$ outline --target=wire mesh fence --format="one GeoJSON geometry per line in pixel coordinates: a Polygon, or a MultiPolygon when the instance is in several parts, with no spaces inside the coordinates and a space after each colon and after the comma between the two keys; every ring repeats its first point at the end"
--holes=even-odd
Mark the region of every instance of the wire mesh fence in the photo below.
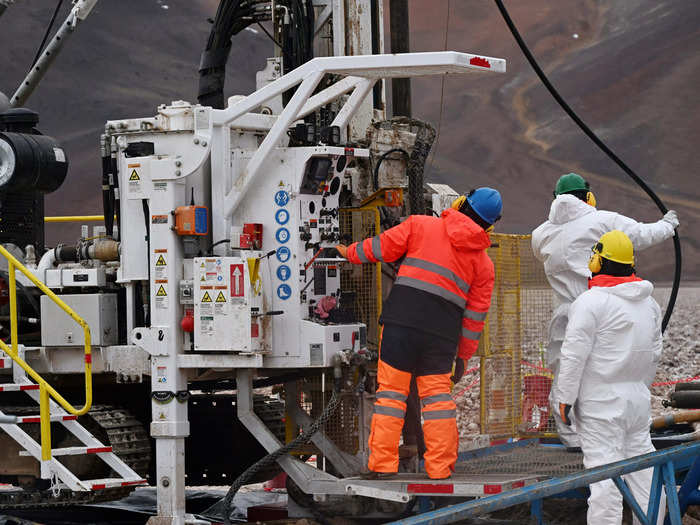
{"type": "Polygon", "coordinates": [[[546,365],[545,356],[548,324],[552,313],[552,295],[541,264],[532,253],[529,235],[491,234],[492,245],[488,252],[494,264],[496,276],[491,305],[479,350],[480,369],[481,433],[496,437],[537,436],[552,436],[555,432],[548,401],[553,376],[546,365]]]}
{"type": "MultiPolygon", "coordinates": [[[[342,392],[340,405],[322,427],[325,434],[342,451],[352,454],[358,452],[360,437],[360,423],[358,415],[359,407],[359,398],[351,392],[342,392]]],[[[298,401],[300,406],[314,420],[318,418],[332,396],[332,378],[322,372],[316,375],[310,376],[297,382],[298,401]]],[[[308,444],[298,451],[309,454],[317,454],[319,450],[312,444],[308,444]]],[[[298,426],[295,421],[286,439],[289,441],[298,434],[298,426]]],[[[356,379],[345,377],[345,380],[356,379]]]]}
{"type": "MultiPolygon", "coordinates": [[[[368,343],[373,349],[377,349],[379,345],[379,331],[378,320],[381,313],[381,263],[371,264],[354,265],[344,264],[341,270],[341,288],[344,294],[354,294],[353,311],[357,320],[367,326],[367,337],[368,343]]],[[[376,208],[367,209],[341,209],[339,216],[341,238],[349,242],[357,242],[367,238],[371,238],[380,233],[380,221],[379,214],[376,208]]]]}

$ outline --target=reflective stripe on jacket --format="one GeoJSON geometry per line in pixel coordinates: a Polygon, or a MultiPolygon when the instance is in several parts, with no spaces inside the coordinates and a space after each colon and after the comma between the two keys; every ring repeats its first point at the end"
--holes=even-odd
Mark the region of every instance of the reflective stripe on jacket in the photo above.
{"type": "Polygon", "coordinates": [[[455,210],[446,209],[439,218],[420,215],[412,215],[405,221],[379,235],[351,245],[347,253],[348,260],[354,264],[384,262],[393,262],[403,258],[390,296],[383,309],[382,320],[387,323],[403,324],[427,331],[459,343],[459,357],[468,358],[476,351],[490,303],[494,280],[494,266],[485,251],[490,245],[489,236],[484,230],[465,215],[455,210]]]}

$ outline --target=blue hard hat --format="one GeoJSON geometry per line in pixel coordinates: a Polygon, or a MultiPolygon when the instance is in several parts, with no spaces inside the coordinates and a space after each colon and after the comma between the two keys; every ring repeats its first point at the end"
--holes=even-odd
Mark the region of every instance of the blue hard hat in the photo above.
{"type": "Polygon", "coordinates": [[[477,215],[489,224],[493,224],[501,218],[502,204],[502,199],[500,193],[495,189],[487,187],[483,187],[471,191],[467,196],[467,201],[477,215]]]}

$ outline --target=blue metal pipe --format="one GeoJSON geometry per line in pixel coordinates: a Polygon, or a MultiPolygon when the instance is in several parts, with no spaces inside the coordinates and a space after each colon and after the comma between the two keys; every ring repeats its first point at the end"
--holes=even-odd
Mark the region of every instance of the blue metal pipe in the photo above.
{"type": "Polygon", "coordinates": [[[682,525],[681,520],[680,508],[676,485],[675,474],[672,460],[668,460],[662,467],[662,472],[666,491],[668,512],[665,519],[665,524],[676,525],[682,525]]]}
{"type": "Polygon", "coordinates": [[[700,494],[698,491],[698,487],[700,484],[700,458],[696,458],[686,476],[678,492],[678,498],[681,515],[683,515],[689,505],[700,504],[698,501],[700,494]]]}
{"type": "MultiPolygon", "coordinates": [[[[575,473],[564,477],[551,479],[516,490],[463,503],[393,522],[392,525],[435,525],[451,523],[515,505],[553,496],[565,491],[585,486],[602,480],[616,477],[633,472],[679,460],[700,456],[700,441],[677,446],[575,473]]],[[[668,486],[668,476],[663,477],[668,486]]]]}
{"type": "Polygon", "coordinates": [[[655,525],[655,523],[651,523],[650,521],[644,513],[625,480],[620,477],[614,477],[613,481],[623,497],[624,501],[626,501],[635,515],[642,525],[655,525]]]}

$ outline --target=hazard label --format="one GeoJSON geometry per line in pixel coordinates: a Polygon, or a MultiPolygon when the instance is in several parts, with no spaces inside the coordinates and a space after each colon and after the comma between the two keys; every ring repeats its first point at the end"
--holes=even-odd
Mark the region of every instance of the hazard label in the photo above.
{"type": "Polygon", "coordinates": [[[154,274],[156,279],[167,279],[167,259],[166,261],[167,250],[160,250],[156,249],[158,250],[154,250],[153,257],[154,274]]]}
{"type": "Polygon", "coordinates": [[[224,295],[220,290],[216,299],[216,303],[225,303],[226,301],[226,299],[224,295]]]}
{"type": "Polygon", "coordinates": [[[127,171],[128,175],[128,195],[127,195],[129,199],[137,199],[146,198],[143,192],[142,183],[142,179],[137,169],[141,167],[141,165],[137,163],[138,164],[130,164],[126,167],[131,171],[127,171]]]}
{"type": "Polygon", "coordinates": [[[204,303],[211,303],[212,301],[211,297],[207,291],[202,298],[201,302],[204,303]]]}
{"type": "MultiPolygon", "coordinates": [[[[156,308],[161,309],[167,309],[169,304],[168,302],[167,283],[166,279],[161,281],[166,284],[160,284],[155,295],[155,304],[156,308]]],[[[157,285],[159,281],[156,281],[157,285]]]]}

